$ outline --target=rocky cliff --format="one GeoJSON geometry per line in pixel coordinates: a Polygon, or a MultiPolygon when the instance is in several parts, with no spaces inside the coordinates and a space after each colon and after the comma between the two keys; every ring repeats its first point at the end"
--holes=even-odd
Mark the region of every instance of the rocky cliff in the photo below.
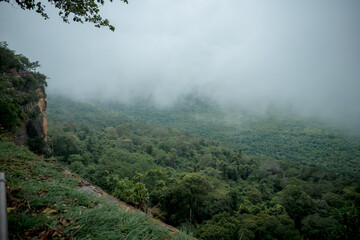
{"type": "Polygon", "coordinates": [[[22,126],[15,131],[14,136],[15,143],[19,145],[26,145],[29,139],[34,138],[42,138],[46,143],[47,139],[46,135],[47,131],[48,125],[46,114],[47,106],[46,92],[45,94],[44,88],[38,88],[37,93],[41,96],[37,102],[27,104],[23,107],[26,112],[30,113],[29,119],[25,120],[22,126]]]}
{"type": "Polygon", "coordinates": [[[6,42],[0,42],[0,137],[12,138],[17,145],[28,145],[31,150],[39,154],[44,154],[48,153],[48,148],[46,142],[47,124],[47,120],[45,112],[47,108],[47,103],[45,91],[47,77],[43,74],[35,70],[40,66],[38,62],[32,62],[26,57],[20,54],[16,54],[14,50],[9,49],[6,42]]]}

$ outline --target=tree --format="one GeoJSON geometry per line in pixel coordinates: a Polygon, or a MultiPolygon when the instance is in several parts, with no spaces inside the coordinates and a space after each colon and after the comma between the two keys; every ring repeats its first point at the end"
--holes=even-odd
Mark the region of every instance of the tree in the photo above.
{"type": "Polygon", "coordinates": [[[61,156],[65,157],[64,161],[68,161],[70,155],[77,154],[81,154],[83,151],[81,142],[78,137],[74,134],[70,132],[57,132],[59,133],[55,133],[51,134],[51,141],[53,148],[53,150],[56,156],[61,156]]]}
{"type": "Polygon", "coordinates": [[[120,179],[117,174],[107,176],[107,180],[108,184],[112,190],[112,195],[124,201],[144,210],[145,210],[145,202],[149,200],[149,195],[147,190],[144,184],[139,181],[139,173],[136,174],[131,181],[129,178],[120,179]]]}
{"type": "Polygon", "coordinates": [[[339,227],[339,223],[332,217],[322,217],[318,214],[313,214],[315,215],[310,215],[305,218],[302,222],[302,228],[301,228],[303,236],[307,239],[316,239],[321,240],[332,239],[336,239],[340,236],[339,227]]]}
{"type": "Polygon", "coordinates": [[[177,186],[177,190],[181,193],[181,197],[185,203],[187,203],[188,208],[189,212],[189,220],[190,224],[192,221],[192,216],[194,207],[195,208],[199,209],[199,205],[207,198],[209,191],[210,185],[206,178],[201,175],[197,173],[188,173],[190,174],[187,174],[178,182],[177,186]]]}
{"type": "MultiPolygon", "coordinates": [[[[81,1],[77,0],[76,1],[72,0],[63,1],[51,0],[47,1],[56,8],[60,9],[59,15],[63,20],[64,22],[69,23],[69,18],[71,14],[73,22],[81,22],[79,23],[89,22],[94,23],[95,27],[99,27],[103,26],[108,27],[111,31],[115,31],[115,27],[111,25],[108,19],[103,19],[99,13],[100,9],[99,10],[100,5],[104,5],[105,0],[85,0],[81,1]]],[[[32,0],[17,0],[13,1],[7,0],[0,0],[0,2],[16,3],[21,9],[26,10],[33,10],[40,14],[44,19],[49,19],[49,17],[45,10],[46,6],[40,1],[32,0]]],[[[120,0],[127,4],[129,0],[120,0]]],[[[110,0],[111,3],[114,0],[110,0]]]]}
{"type": "Polygon", "coordinates": [[[225,212],[220,214],[215,215],[212,219],[207,221],[199,226],[196,233],[196,237],[200,239],[215,240],[221,239],[224,240],[228,240],[237,239],[238,230],[240,226],[240,221],[233,216],[232,216],[228,213],[225,212]]]}
{"type": "Polygon", "coordinates": [[[281,240],[290,239],[294,239],[298,240],[301,239],[300,235],[298,231],[295,227],[294,222],[286,215],[276,216],[272,216],[264,213],[260,213],[256,215],[244,214],[240,215],[240,229],[238,229],[238,239],[252,239],[256,240],[265,239],[277,239],[281,240]]]}
{"type": "Polygon", "coordinates": [[[301,219],[302,219],[311,213],[313,209],[313,202],[310,196],[306,193],[305,193],[301,187],[294,185],[289,185],[282,191],[281,200],[281,204],[284,206],[290,217],[294,219],[296,227],[300,227],[300,223],[301,219]]]}

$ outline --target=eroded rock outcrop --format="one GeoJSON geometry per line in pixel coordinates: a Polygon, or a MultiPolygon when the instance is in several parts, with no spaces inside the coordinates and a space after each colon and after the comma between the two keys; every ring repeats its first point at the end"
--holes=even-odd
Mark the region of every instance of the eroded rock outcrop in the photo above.
{"type": "Polygon", "coordinates": [[[38,88],[37,92],[40,96],[39,100],[34,103],[30,103],[24,106],[23,107],[26,112],[30,113],[30,118],[26,120],[20,128],[15,131],[14,136],[15,143],[19,145],[27,145],[29,138],[43,138],[45,142],[47,141],[46,132],[47,134],[48,125],[47,116],[46,118],[47,103],[46,94],[43,88],[38,88]]]}

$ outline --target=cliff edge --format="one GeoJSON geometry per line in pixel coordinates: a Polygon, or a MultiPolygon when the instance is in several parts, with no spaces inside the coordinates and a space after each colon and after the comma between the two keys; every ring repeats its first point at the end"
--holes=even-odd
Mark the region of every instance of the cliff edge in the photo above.
{"type": "Polygon", "coordinates": [[[28,144],[28,139],[42,138],[46,143],[47,139],[46,134],[47,133],[48,123],[46,115],[47,105],[47,100],[45,90],[42,88],[38,88],[36,91],[40,97],[38,101],[36,102],[26,104],[23,108],[25,111],[31,113],[29,118],[24,121],[22,126],[15,131],[14,136],[14,140],[16,144],[20,145],[24,145],[28,144]]]}
{"type": "Polygon", "coordinates": [[[28,145],[31,150],[39,154],[45,154],[49,153],[49,148],[46,143],[47,126],[48,126],[46,114],[47,104],[45,89],[47,85],[46,81],[47,77],[35,70],[40,66],[38,62],[32,62],[26,57],[8,48],[6,42],[0,42],[0,134],[14,140],[17,145],[28,145]]]}

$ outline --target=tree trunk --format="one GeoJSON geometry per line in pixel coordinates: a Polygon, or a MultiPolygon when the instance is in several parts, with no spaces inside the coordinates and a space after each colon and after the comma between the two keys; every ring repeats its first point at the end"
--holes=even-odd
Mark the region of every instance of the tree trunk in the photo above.
{"type": "Polygon", "coordinates": [[[192,199],[190,199],[190,206],[189,217],[189,221],[191,224],[192,212],[192,199]]]}
{"type": "Polygon", "coordinates": [[[192,212],[192,208],[190,206],[189,217],[189,221],[191,224],[191,218],[192,212]]]}

